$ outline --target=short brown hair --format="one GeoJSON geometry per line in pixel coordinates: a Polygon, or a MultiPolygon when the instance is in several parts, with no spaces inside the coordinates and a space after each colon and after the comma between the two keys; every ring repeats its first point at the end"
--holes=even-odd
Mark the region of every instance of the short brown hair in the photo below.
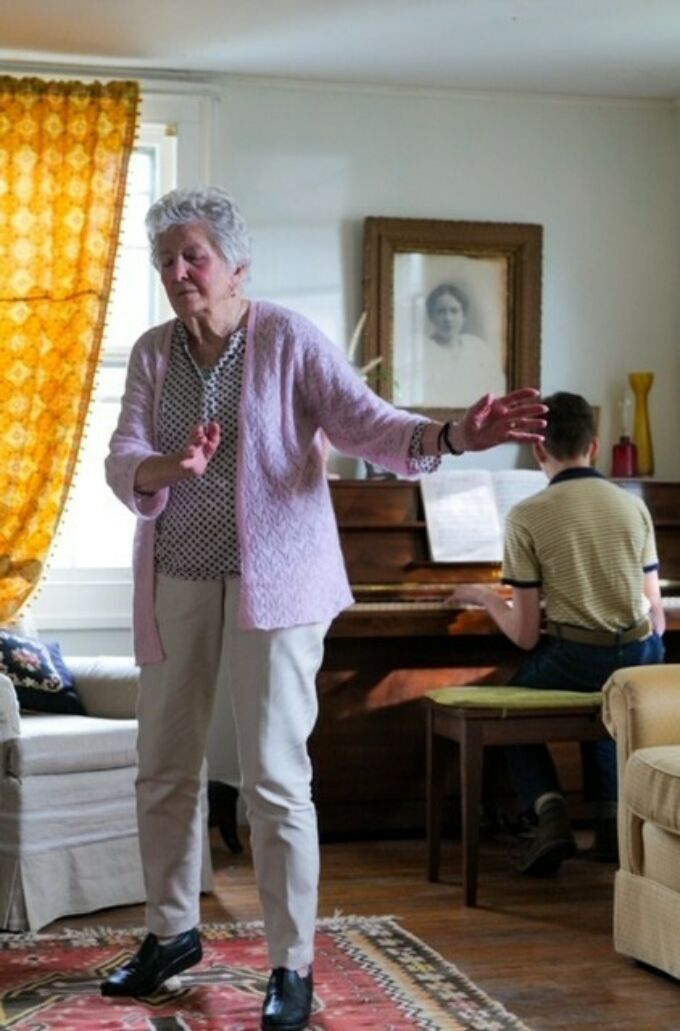
{"type": "Polygon", "coordinates": [[[567,460],[582,457],[596,436],[596,419],[592,408],[583,396],[566,392],[557,392],[541,400],[547,407],[547,425],[544,435],[544,446],[551,456],[559,460],[567,460]]]}

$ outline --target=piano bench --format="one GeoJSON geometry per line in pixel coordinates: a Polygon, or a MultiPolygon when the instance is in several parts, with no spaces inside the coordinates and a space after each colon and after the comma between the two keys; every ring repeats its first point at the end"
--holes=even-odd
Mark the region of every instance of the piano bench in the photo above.
{"type": "Polygon", "coordinates": [[[425,698],[427,722],[426,811],[428,874],[429,881],[438,881],[446,766],[449,741],[457,743],[460,766],[463,896],[465,906],[476,906],[479,840],[479,824],[482,784],[483,752],[486,745],[502,746],[563,741],[599,740],[609,736],[601,720],[601,692],[589,693],[516,687],[481,686],[444,688],[428,692],[425,698]]]}

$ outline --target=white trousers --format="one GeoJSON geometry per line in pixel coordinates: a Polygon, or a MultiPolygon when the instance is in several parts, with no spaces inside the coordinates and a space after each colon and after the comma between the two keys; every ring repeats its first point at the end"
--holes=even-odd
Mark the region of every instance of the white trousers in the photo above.
{"type": "Polygon", "coordinates": [[[158,575],[156,589],[156,616],[166,659],[161,663],[142,666],[140,683],[137,798],[140,844],[147,891],[147,926],[160,937],[179,934],[199,923],[202,818],[199,802],[200,775],[216,693],[224,691],[231,697],[241,772],[241,789],[251,830],[251,846],[272,967],[298,968],[312,962],[318,886],[319,856],[316,815],[311,796],[311,766],[306,747],[318,713],[315,679],[322,660],[326,624],[314,624],[272,631],[242,630],[237,626],[240,580],[188,582],[158,575]]]}

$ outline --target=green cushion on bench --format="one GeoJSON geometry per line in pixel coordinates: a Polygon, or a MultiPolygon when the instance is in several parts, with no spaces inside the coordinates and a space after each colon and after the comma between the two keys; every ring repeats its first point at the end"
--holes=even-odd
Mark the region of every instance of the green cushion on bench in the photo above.
{"type": "Polygon", "coordinates": [[[539,708],[564,709],[590,706],[594,709],[601,708],[602,696],[601,692],[581,692],[561,690],[549,690],[518,687],[487,686],[477,687],[445,687],[427,692],[426,697],[439,704],[452,707],[481,707],[493,709],[497,708],[517,710],[539,708]]]}

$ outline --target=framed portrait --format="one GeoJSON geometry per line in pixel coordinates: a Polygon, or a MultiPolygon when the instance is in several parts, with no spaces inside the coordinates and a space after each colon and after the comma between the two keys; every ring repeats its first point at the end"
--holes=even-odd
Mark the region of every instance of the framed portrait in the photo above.
{"type": "Polygon", "coordinates": [[[368,217],[364,229],[364,308],[366,312],[364,363],[378,359],[371,381],[379,394],[396,405],[439,418],[452,418],[486,393],[503,394],[520,387],[540,387],[540,362],[542,227],[534,224],[477,222],[368,217]]]}

